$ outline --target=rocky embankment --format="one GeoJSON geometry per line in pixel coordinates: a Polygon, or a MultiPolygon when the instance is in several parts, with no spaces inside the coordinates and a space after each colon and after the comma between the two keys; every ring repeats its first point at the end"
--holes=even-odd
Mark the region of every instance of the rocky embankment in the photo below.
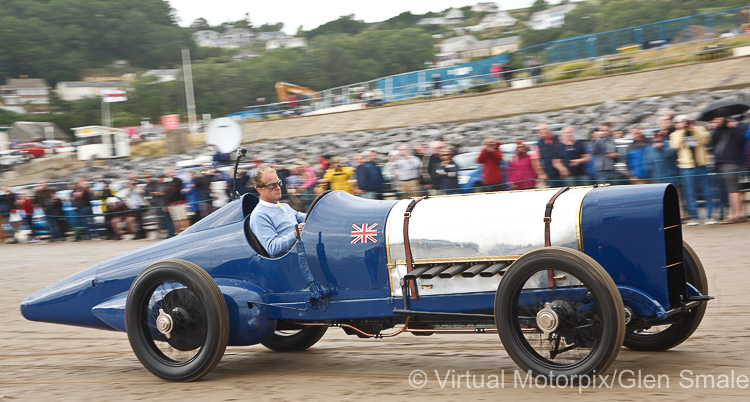
{"type": "MultiPolygon", "coordinates": [[[[738,90],[729,90],[676,95],[671,97],[647,97],[629,101],[608,101],[601,104],[551,112],[527,114],[462,124],[431,124],[391,129],[319,135],[307,137],[289,138],[245,144],[249,151],[249,158],[259,158],[266,161],[277,158],[287,163],[304,160],[312,164],[322,155],[349,157],[358,152],[373,149],[384,156],[400,144],[421,142],[426,144],[431,141],[441,139],[455,146],[462,152],[478,149],[483,138],[491,136],[503,142],[534,139],[536,125],[542,123],[574,126],[581,137],[590,129],[604,122],[610,122],[615,130],[626,130],[635,125],[645,130],[656,127],[658,116],[668,110],[672,110],[679,114],[696,113],[713,101],[729,97],[735,97],[750,102],[750,88],[738,90]]],[[[149,158],[139,158],[109,161],[106,166],[91,166],[73,170],[72,175],[85,177],[102,176],[113,179],[125,178],[131,172],[161,173],[165,169],[175,166],[176,162],[212,152],[208,147],[190,150],[184,154],[149,158]]]]}

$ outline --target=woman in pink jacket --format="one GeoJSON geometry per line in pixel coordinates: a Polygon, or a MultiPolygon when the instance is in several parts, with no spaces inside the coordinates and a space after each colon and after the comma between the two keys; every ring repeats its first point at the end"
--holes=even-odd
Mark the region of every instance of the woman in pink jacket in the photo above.
{"type": "Polygon", "coordinates": [[[513,190],[530,189],[535,188],[537,175],[532,164],[532,158],[527,152],[525,144],[521,141],[517,141],[516,152],[512,159],[508,165],[508,173],[509,185],[513,190]]]}

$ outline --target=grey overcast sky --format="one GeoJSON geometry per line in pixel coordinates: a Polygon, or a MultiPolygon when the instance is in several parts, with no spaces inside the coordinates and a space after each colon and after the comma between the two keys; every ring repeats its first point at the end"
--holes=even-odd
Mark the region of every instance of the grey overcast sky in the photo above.
{"type": "MultiPolygon", "coordinates": [[[[167,0],[177,12],[180,26],[188,27],[196,18],[205,18],[210,25],[218,25],[224,22],[233,22],[243,18],[245,13],[249,13],[251,23],[256,26],[268,23],[284,22],[284,31],[288,34],[294,34],[300,25],[309,30],[345,15],[354,14],[356,19],[368,22],[381,22],[409,10],[414,14],[423,14],[430,11],[439,12],[452,7],[460,7],[477,4],[480,0],[362,0],[278,0],[274,1],[260,0],[245,1],[239,0],[211,0],[207,1],[189,0],[167,0]]],[[[535,0],[505,0],[496,2],[501,10],[510,10],[529,7],[535,0]]],[[[560,0],[547,0],[551,4],[557,4],[560,0]]]]}

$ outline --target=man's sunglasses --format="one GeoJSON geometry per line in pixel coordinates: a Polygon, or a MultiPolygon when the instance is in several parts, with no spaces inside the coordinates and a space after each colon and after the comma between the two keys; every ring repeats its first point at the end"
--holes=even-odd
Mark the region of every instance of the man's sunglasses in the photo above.
{"type": "Polygon", "coordinates": [[[259,186],[256,188],[266,188],[270,190],[273,190],[277,188],[277,187],[281,187],[283,181],[279,180],[275,182],[271,182],[265,185],[259,186]]]}

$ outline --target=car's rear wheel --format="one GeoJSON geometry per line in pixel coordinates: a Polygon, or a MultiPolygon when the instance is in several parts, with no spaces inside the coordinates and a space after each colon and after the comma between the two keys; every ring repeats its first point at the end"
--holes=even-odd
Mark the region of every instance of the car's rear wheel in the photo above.
{"type": "MultiPolygon", "coordinates": [[[[626,334],[623,345],[633,350],[646,351],[664,351],[675,347],[687,340],[699,326],[705,313],[707,306],[706,302],[685,312],[680,313],[672,319],[676,321],[671,324],[655,326],[626,334]]],[[[683,241],[683,260],[685,267],[686,280],[705,296],[708,291],[708,283],[704,268],[696,253],[687,243],[683,241]]]]}
{"type": "Polygon", "coordinates": [[[204,376],[219,363],[227,346],[229,333],[229,320],[227,307],[223,295],[215,282],[205,270],[190,262],[178,260],[166,260],[148,267],[134,281],[129,292],[125,308],[126,329],[131,346],[136,356],[143,365],[156,376],[169,381],[192,381],[204,376]]]}
{"type": "Polygon", "coordinates": [[[606,370],[615,359],[622,344],[625,328],[624,306],[614,282],[603,268],[589,256],[571,249],[556,247],[546,247],[526,254],[512,264],[500,283],[495,300],[495,318],[499,335],[506,351],[521,369],[550,378],[567,377],[571,381],[606,370]]]}
{"type": "Polygon", "coordinates": [[[300,351],[308,349],[320,340],[327,330],[327,326],[306,326],[299,329],[279,330],[275,331],[272,337],[261,343],[270,350],[285,352],[290,351],[300,351]]]}

